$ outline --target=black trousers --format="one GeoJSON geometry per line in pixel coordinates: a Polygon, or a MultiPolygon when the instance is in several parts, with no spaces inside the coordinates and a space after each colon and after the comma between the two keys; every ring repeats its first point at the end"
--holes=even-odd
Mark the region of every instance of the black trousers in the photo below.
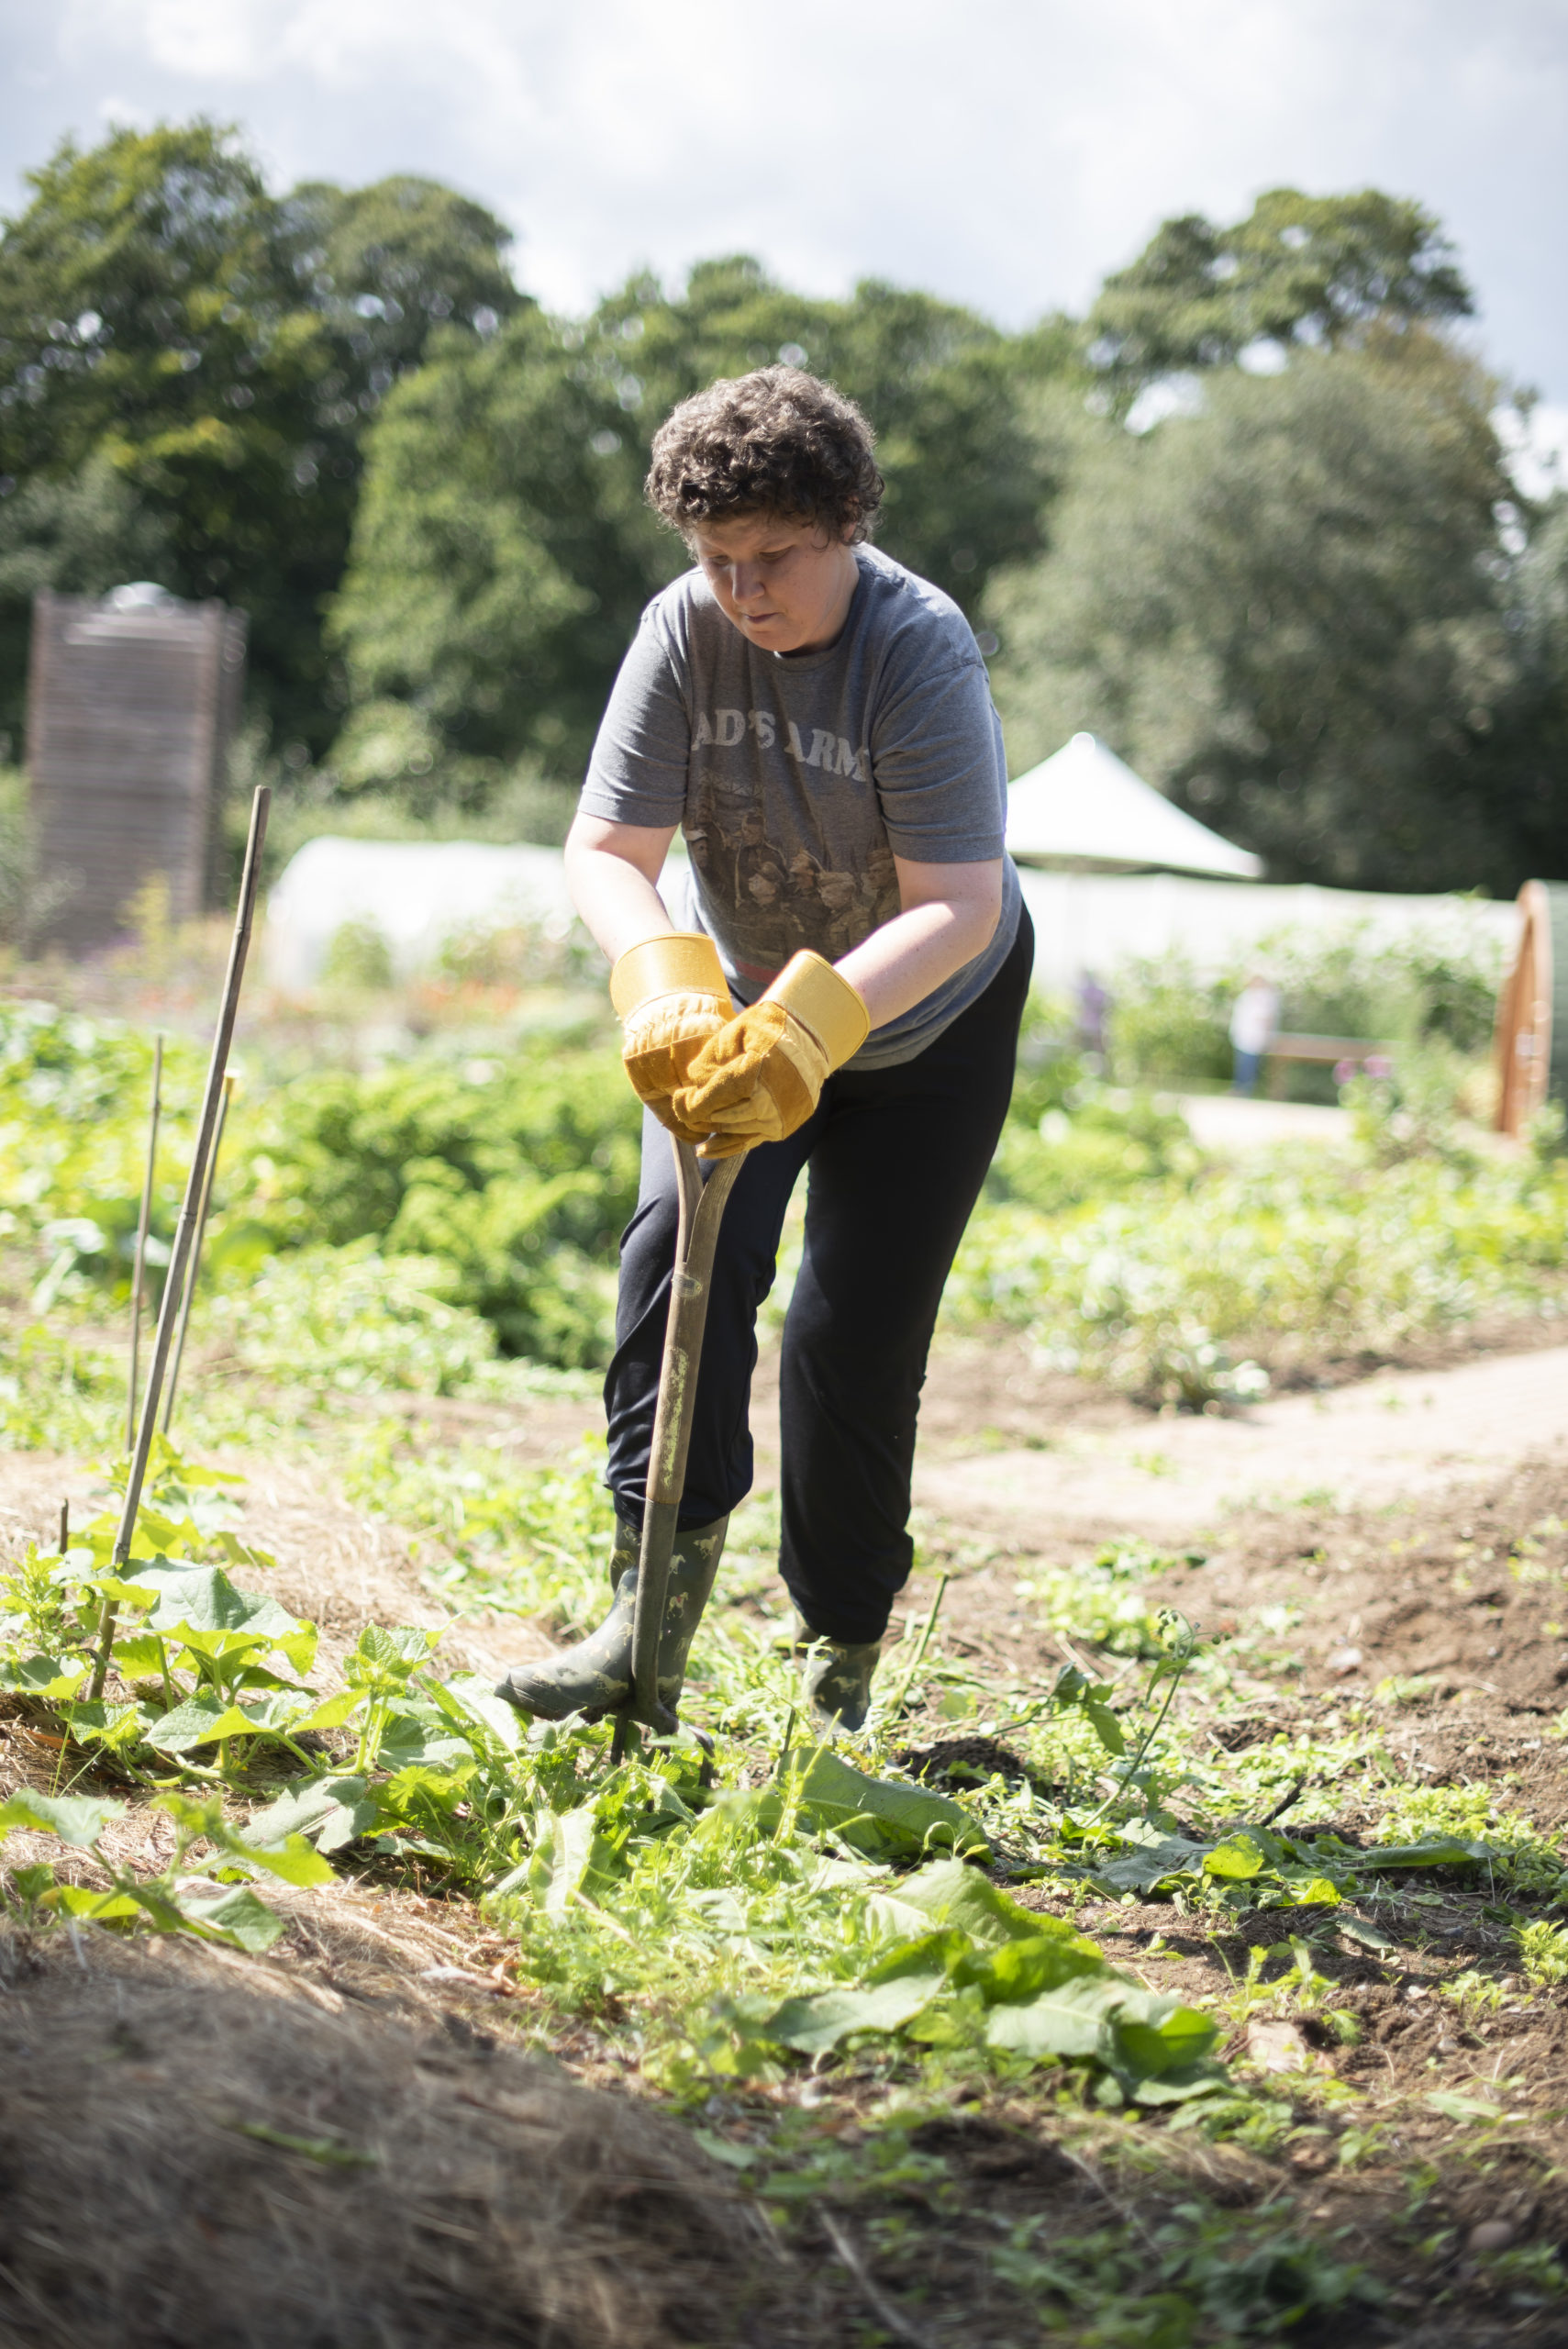
{"type": "MultiPolygon", "coordinates": [[[[802,1166],[809,1166],[804,1256],[784,1328],[781,1365],[783,1579],[809,1627],[820,1636],[853,1643],[879,1639],[913,1563],[908,1520],[917,1406],[942,1288],[999,1136],[1010,1097],[1019,1023],[1032,969],[1034,935],[1025,910],[1011,954],[984,995],[917,1057],[896,1068],[832,1075],[809,1122],[784,1141],[754,1148],[739,1175],[720,1227],[680,1524],[704,1525],[735,1508],[752,1485],[753,1459],[748,1416],[757,1313],[772,1285],[784,1211],[802,1166]]],[[[625,1519],[640,1524],[674,1251],[678,1196],[668,1133],[646,1116],[639,1201],[622,1240],[616,1350],[606,1378],[609,1486],[625,1519]]]]}

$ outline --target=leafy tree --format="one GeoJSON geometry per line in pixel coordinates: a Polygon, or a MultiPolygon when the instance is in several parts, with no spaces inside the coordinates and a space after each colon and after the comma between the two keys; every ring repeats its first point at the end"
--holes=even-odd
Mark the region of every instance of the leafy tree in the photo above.
{"type": "Polygon", "coordinates": [[[333,618],[357,707],[335,762],[346,780],[397,785],[414,773],[476,791],[507,762],[529,755],[565,782],[580,774],[609,685],[644,601],[688,559],[642,508],[640,489],[652,432],[675,401],[714,379],[783,359],[825,374],[862,403],[877,428],[888,489],[881,543],[973,607],[995,566],[1040,546],[1041,508],[1056,486],[1056,443],[1033,427],[1025,394],[1030,380],[1076,364],[1073,330],[1052,322],[1028,340],[1011,340],[966,310],[875,284],[862,284],[849,302],[818,302],[775,286],[751,258],[700,263],[678,297],[639,275],[578,325],[525,307],[484,348],[434,338],[428,365],[392,394],[369,439],[367,476],[349,571],[333,618]],[[437,728],[445,749],[409,759],[410,727],[389,715],[395,702],[437,728]],[[384,747],[379,774],[364,753],[370,740],[384,747]]]}
{"type": "Polygon", "coordinates": [[[486,336],[523,301],[501,257],[512,240],[505,226],[483,207],[428,179],[401,174],[356,191],[314,182],[296,187],[279,208],[295,273],[343,345],[344,389],[356,383],[378,397],[396,377],[420,364],[431,327],[448,322],[486,336]]]}
{"type": "Polygon", "coordinates": [[[1355,343],[1369,330],[1468,317],[1474,302],[1435,217],[1417,203],[1370,190],[1344,196],[1314,197],[1283,187],[1262,195],[1246,220],[1224,228],[1195,214],[1166,220],[1134,264],[1108,278],[1089,317],[1093,357],[1107,374],[1117,406],[1123,412],[1140,390],[1163,375],[1229,363],[1259,341],[1335,350],[1355,343]]]}
{"type": "MultiPolygon", "coordinates": [[[[96,587],[150,567],[163,584],[187,596],[222,596],[250,612],[252,683],[277,729],[321,742],[333,728],[319,612],[341,573],[357,492],[361,426],[399,368],[417,363],[445,291],[451,318],[488,319],[506,299],[498,256],[506,235],[485,214],[427,182],[394,181],[352,195],[316,186],[280,203],[230,134],[203,121],[142,134],[120,129],[86,152],[67,141],[31,179],[32,202],[0,235],[0,487],[24,495],[36,518],[9,528],[33,557],[26,584],[96,587]],[[36,517],[44,508],[107,518],[105,465],[131,495],[117,504],[124,535],[99,530],[95,562],[62,558],[43,580],[50,532],[36,517]],[[155,563],[145,561],[150,536],[161,542],[155,563]]],[[[6,619],[11,651],[27,621],[13,565],[6,619]]],[[[3,683],[14,723],[21,677],[9,662],[3,683]]]]}
{"type": "MultiPolygon", "coordinates": [[[[1427,333],[1369,336],[1359,352],[1301,354],[1275,378],[1218,373],[1207,380],[1203,413],[1170,420],[1140,438],[1106,424],[1057,514],[1051,554],[997,584],[987,607],[1004,644],[995,681],[1015,769],[1049,753],[1077,728],[1094,728],[1198,818],[1265,856],[1273,877],[1377,888],[1514,887],[1518,877],[1518,758],[1503,742],[1521,692],[1515,577],[1499,519],[1513,494],[1489,417],[1497,388],[1480,370],[1427,333]]],[[[1542,646],[1552,626],[1542,587],[1542,646]]]]}
{"type": "Polygon", "coordinates": [[[333,618],[357,708],[348,734],[360,763],[348,781],[392,785],[438,765],[444,786],[481,794],[508,763],[528,753],[557,769],[577,764],[595,727],[611,675],[668,559],[655,525],[640,507],[641,447],[630,445],[617,387],[531,305],[477,351],[438,333],[428,363],[393,392],[373,433],[350,563],[333,618]],[[428,752],[413,748],[415,726],[425,729],[428,752]],[[395,704],[413,707],[398,726],[395,704]],[[380,771],[371,751],[384,743],[380,771]]]}
{"type": "Polygon", "coordinates": [[[785,359],[829,379],[864,408],[876,429],[886,493],[878,529],[879,543],[970,608],[977,603],[991,569],[1040,546],[1040,509],[1055,484],[1048,457],[1029,429],[1019,395],[1029,379],[1071,370],[1077,362],[1077,331],[1065,320],[1049,320],[1028,338],[1009,339],[972,312],[917,292],[865,280],[846,303],[811,299],[775,285],[753,258],[739,256],[699,263],[678,297],[667,297],[651,279],[637,279],[596,312],[584,335],[585,351],[609,353],[612,372],[632,376],[626,398],[644,443],[673,404],[713,380],[785,359]]]}

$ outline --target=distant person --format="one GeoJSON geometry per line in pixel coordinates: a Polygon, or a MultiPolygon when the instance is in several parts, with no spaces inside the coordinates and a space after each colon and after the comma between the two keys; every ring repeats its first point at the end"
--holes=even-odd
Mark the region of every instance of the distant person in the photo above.
{"type": "Polygon", "coordinates": [[[1281,1001],[1278,989],[1264,974],[1255,973],[1250,976],[1235,1000],[1229,1030],[1234,1059],[1232,1091],[1251,1097],[1255,1092],[1262,1061],[1278,1031],[1281,1001]]]}
{"type": "Polygon", "coordinates": [[[1113,999],[1111,994],[1094,972],[1085,970],[1080,974],[1075,991],[1076,1040],[1081,1052],[1104,1059],[1106,1049],[1106,1024],[1113,999]]]}

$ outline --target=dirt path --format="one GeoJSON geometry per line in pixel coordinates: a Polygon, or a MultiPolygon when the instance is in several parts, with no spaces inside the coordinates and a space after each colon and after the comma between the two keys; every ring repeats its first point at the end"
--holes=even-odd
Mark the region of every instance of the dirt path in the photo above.
{"type": "Polygon", "coordinates": [[[1042,1421],[1037,1436],[962,1459],[929,1445],[917,1472],[917,1498],[923,1507],[1031,1549],[1056,1538],[1095,1539],[1128,1531],[1170,1540],[1200,1535],[1241,1508],[1302,1504],[1373,1507],[1486,1477],[1527,1457],[1550,1458],[1568,1454],[1568,1346],[1489,1358],[1439,1370],[1387,1372],[1326,1394],[1284,1396],[1224,1417],[1129,1415],[1107,1425],[1042,1421]]]}

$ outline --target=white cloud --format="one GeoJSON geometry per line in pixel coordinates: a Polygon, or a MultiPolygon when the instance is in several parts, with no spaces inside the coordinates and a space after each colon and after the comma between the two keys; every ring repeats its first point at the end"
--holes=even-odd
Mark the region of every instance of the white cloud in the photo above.
{"type": "Polygon", "coordinates": [[[1163,215],[1194,208],[1235,217],[1262,187],[1291,181],[1320,191],[1373,184],[1420,195],[1448,219],[1487,296],[1489,346],[1505,364],[1568,395],[1568,333],[1554,222],[1568,200],[1568,145],[1559,134],[1568,95],[1568,28],[1561,0],[1519,0],[1485,13],[1457,0],[1190,0],[1175,10],[1164,0],[996,0],[965,17],[948,0],[795,0],[787,12],[737,9],[731,0],[59,0],[28,46],[50,62],[50,108],[17,108],[10,161],[18,173],[66,128],[90,126],[106,83],[163,116],[204,111],[244,120],[276,174],[364,179],[405,168],[442,176],[484,198],[519,228],[522,278],[556,306],[579,307],[644,260],[673,274],[702,254],[751,249],[784,276],[825,292],[873,273],[918,283],[1015,323],[1055,306],[1083,306],[1105,272],[1131,257],[1163,215]]]}

